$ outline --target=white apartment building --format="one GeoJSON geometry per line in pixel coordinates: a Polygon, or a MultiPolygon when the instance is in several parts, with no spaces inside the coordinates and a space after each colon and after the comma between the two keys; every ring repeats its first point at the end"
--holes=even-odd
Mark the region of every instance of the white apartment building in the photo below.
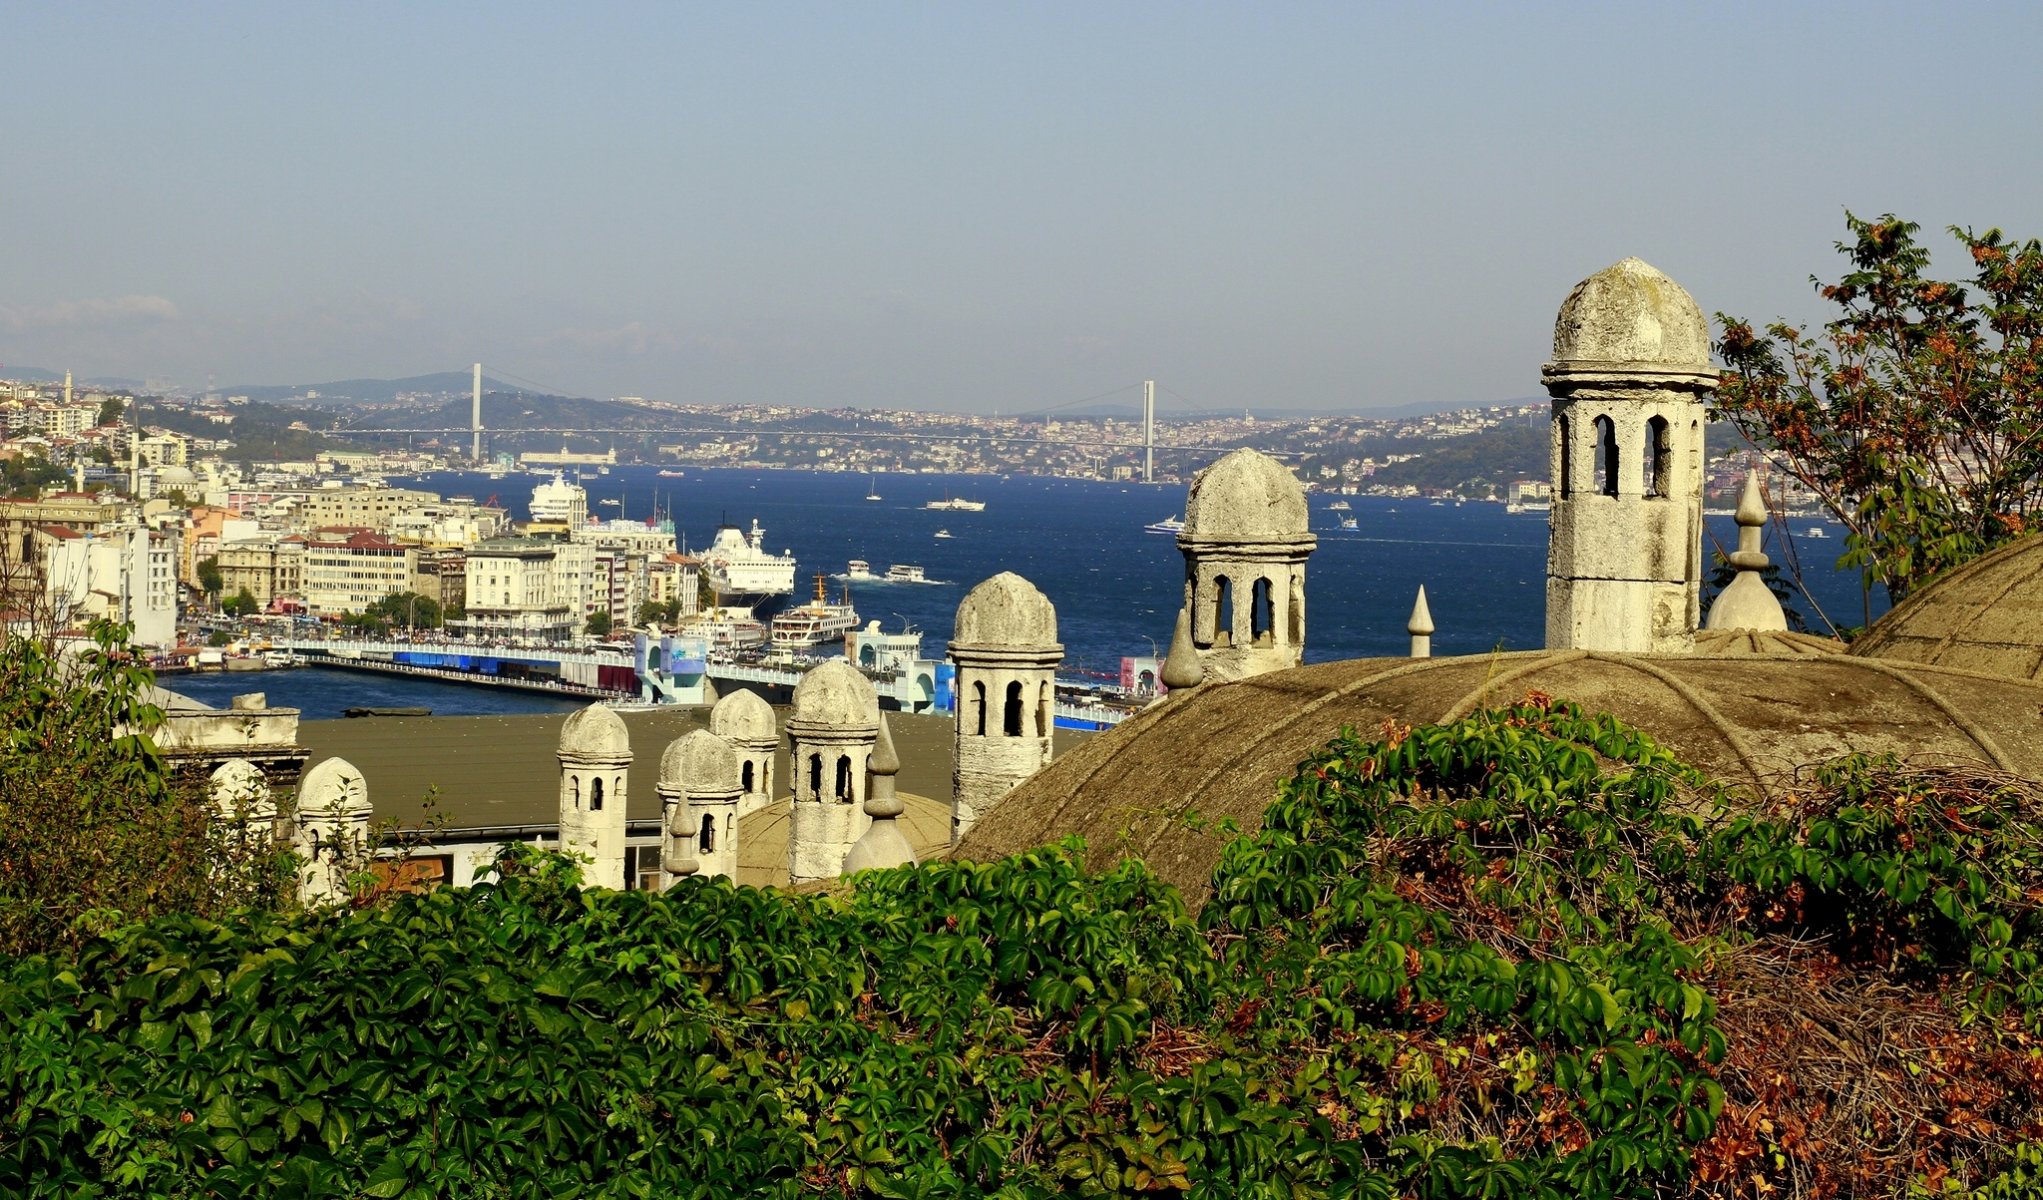
{"type": "Polygon", "coordinates": [[[305,546],[302,593],[307,611],[318,616],[338,616],[361,612],[374,602],[409,589],[416,562],[417,550],[374,533],[359,533],[337,540],[309,539],[305,546]]]}
{"type": "Polygon", "coordinates": [[[453,627],[472,636],[558,639],[579,634],[587,617],[591,556],[589,547],[575,543],[527,538],[500,538],[481,542],[469,549],[464,565],[465,617],[453,627]]]}
{"type": "Polygon", "coordinates": [[[40,558],[51,610],[61,625],[80,626],[93,617],[132,623],[134,645],[159,649],[175,645],[177,614],[176,546],[173,538],[138,527],[121,526],[84,534],[67,526],[49,525],[35,531],[32,538],[40,558]]]}

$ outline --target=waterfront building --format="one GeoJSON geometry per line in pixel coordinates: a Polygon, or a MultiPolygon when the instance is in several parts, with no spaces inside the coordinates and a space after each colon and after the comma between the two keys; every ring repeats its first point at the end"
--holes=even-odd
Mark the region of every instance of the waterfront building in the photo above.
{"type": "Polygon", "coordinates": [[[491,539],[469,548],[463,563],[466,617],[455,626],[474,638],[506,637],[556,639],[579,633],[585,614],[586,573],[580,560],[587,557],[587,548],[561,541],[524,537],[491,539]]]}
{"type": "Polygon", "coordinates": [[[227,542],[219,546],[215,558],[222,582],[222,597],[232,598],[245,590],[265,609],[281,597],[303,597],[307,538],[297,534],[281,535],[273,531],[265,531],[256,536],[227,542]]]}
{"type": "Polygon", "coordinates": [[[960,603],[948,652],[956,670],[953,758],[952,840],[969,830],[980,814],[1051,761],[1054,724],[1054,674],[1063,657],[1053,604],[1031,583],[1013,572],[1003,572],[975,586],[960,603]]]}
{"type": "Polygon", "coordinates": [[[362,531],[339,537],[330,535],[309,537],[305,547],[302,594],[307,612],[317,616],[338,616],[359,613],[384,597],[409,590],[416,567],[417,549],[401,545],[380,534],[362,531]]]}

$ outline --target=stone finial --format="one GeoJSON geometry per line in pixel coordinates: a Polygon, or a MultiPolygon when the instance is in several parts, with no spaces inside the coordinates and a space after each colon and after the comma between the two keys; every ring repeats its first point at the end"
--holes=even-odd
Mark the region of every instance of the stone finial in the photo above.
{"type": "Polygon", "coordinates": [[[1170,647],[1159,678],[1166,688],[1180,690],[1197,687],[1204,679],[1203,665],[1191,638],[1191,616],[1188,608],[1181,608],[1178,614],[1170,647]]]}
{"type": "Polygon", "coordinates": [[[1414,607],[1408,620],[1407,631],[1411,638],[1410,658],[1426,658],[1431,656],[1430,642],[1435,626],[1429,610],[1425,589],[1422,583],[1418,589],[1414,607]]]}
{"type": "Polygon", "coordinates": [[[1704,628],[1715,630],[1787,631],[1788,626],[1783,608],[1761,574],[1771,563],[1762,548],[1763,530],[1769,516],[1757,472],[1748,472],[1734,513],[1739,529],[1738,548],[1727,558],[1738,573],[1711,606],[1704,628]]]}
{"type": "Polygon", "coordinates": [[[700,868],[695,849],[697,830],[691,807],[684,803],[671,808],[667,825],[667,844],[662,859],[662,866],[672,881],[696,874],[700,868]]]}
{"type": "Polygon", "coordinates": [[[882,713],[876,746],[869,763],[871,784],[863,810],[872,822],[847,853],[841,873],[916,864],[917,858],[897,820],[905,808],[897,796],[895,778],[900,765],[887,720],[882,713]]]}

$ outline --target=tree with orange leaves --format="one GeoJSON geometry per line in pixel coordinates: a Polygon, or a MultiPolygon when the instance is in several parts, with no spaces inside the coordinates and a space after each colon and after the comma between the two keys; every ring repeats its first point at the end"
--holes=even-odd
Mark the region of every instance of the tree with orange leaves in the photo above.
{"type": "Polygon", "coordinates": [[[1815,494],[1849,532],[1843,565],[1858,565],[1868,586],[1883,585],[1894,602],[1939,574],[2043,523],[2043,243],[2010,241],[2000,230],[1949,229],[1973,262],[1972,278],[1963,284],[1930,278],[1930,252],[1917,241],[1919,226],[1888,214],[1871,221],[1846,213],[1851,240],[1835,244],[1853,268],[1833,285],[1811,278],[1821,297],[1841,310],[1816,336],[1778,320],[1759,334],[1747,320],[1717,314],[1724,331],[1716,348],[1726,365],[1716,412],[1815,494]]]}

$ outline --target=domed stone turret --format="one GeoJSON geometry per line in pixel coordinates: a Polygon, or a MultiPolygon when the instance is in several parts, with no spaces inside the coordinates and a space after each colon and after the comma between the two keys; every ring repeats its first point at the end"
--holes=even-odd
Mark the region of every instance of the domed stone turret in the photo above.
{"type": "Polygon", "coordinates": [[[1054,719],[1054,671],[1062,660],[1054,606],[1030,581],[1012,572],[1000,573],[975,586],[959,604],[949,655],[957,669],[953,754],[953,840],[962,835],[983,811],[1051,760],[1054,719]]]}
{"type": "Polygon", "coordinates": [[[738,844],[738,802],[743,793],[739,756],[730,744],[713,733],[697,729],[671,741],[663,753],[657,789],[663,808],[663,828],[668,831],[668,845],[662,859],[671,877],[696,873],[736,879],[738,844]]]}
{"type": "Polygon", "coordinates": [[[790,750],[794,802],[789,845],[789,878],[793,885],[837,876],[848,851],[871,820],[863,811],[868,765],[878,733],[879,710],[876,694],[869,680],[843,659],[831,659],[807,672],[795,688],[787,728],[790,750]]]}
{"type": "Polygon", "coordinates": [[[1628,257],[1580,282],[1563,303],[1554,328],[1553,355],[1554,363],[1655,364],[1707,370],[1710,354],[1709,324],[1688,292],[1663,273],[1636,257],[1628,257]]]}
{"type": "Polygon", "coordinates": [[[1709,364],[1708,326],[1693,299],[1667,276],[1630,257],[1577,284],[1562,306],[1554,328],[1554,358],[1541,372],[1554,406],[1549,458],[1554,486],[1547,595],[1547,647],[1663,653],[1689,651],[1699,622],[1702,465],[1704,403],[1718,378],[1709,364]]]}
{"type": "Polygon", "coordinates": [[[1318,542],[1310,530],[1304,490],[1288,468],[1269,456],[1247,448],[1231,452],[1199,473],[1191,485],[1186,508],[1186,523],[1177,540],[1186,562],[1185,602],[1192,619],[1191,635],[1206,682],[1225,682],[1301,664],[1305,634],[1304,563],[1318,542]]]}
{"type": "Polygon", "coordinates": [[[1302,487],[1292,472],[1276,459],[1253,449],[1241,448],[1227,454],[1200,472],[1191,485],[1185,511],[1185,527],[1178,536],[1180,544],[1193,540],[1258,542],[1309,536],[1309,514],[1302,487]]]}
{"type": "Polygon", "coordinates": [[[589,886],[621,889],[625,886],[626,780],[632,758],[628,730],[620,717],[605,705],[593,704],[571,715],[562,727],[556,755],[561,769],[559,800],[560,847],[563,852],[585,856],[591,860],[584,868],[584,878],[589,886]]]}
{"type": "Polygon", "coordinates": [[[965,597],[956,611],[953,645],[1040,646],[1057,645],[1056,612],[1050,601],[1027,579],[1013,572],[1002,572],[978,584],[965,597]]]}
{"type": "Polygon", "coordinates": [[[366,860],[372,848],[366,842],[372,810],[363,774],[349,762],[336,756],[322,761],[307,771],[299,787],[297,802],[297,852],[304,863],[300,880],[300,899],[309,905],[345,902],[349,897],[347,876],[366,860]]]}
{"type": "Polygon", "coordinates": [[[730,744],[738,756],[743,795],[740,800],[738,816],[742,817],[771,803],[775,796],[775,760],[779,742],[779,732],[772,708],[755,692],[739,688],[716,702],[709,715],[709,730],[730,744]]]}

